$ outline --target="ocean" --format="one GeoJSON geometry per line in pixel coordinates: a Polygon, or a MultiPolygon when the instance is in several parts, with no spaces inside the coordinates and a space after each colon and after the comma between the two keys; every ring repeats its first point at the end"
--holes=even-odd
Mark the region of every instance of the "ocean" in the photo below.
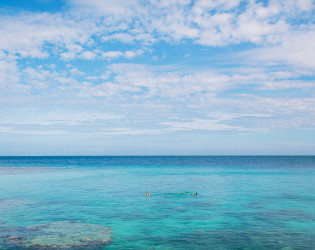
{"type": "Polygon", "coordinates": [[[0,249],[219,249],[315,249],[315,156],[158,156],[72,157],[0,157],[0,249]]]}

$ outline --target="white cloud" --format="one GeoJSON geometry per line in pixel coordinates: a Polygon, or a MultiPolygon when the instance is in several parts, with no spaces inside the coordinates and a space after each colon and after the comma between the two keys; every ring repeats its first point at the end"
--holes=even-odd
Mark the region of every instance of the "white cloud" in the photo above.
{"type": "Polygon", "coordinates": [[[63,71],[59,72],[55,69],[51,69],[51,67],[44,68],[40,66],[36,67],[37,68],[28,67],[21,71],[20,75],[23,77],[23,82],[29,86],[33,87],[37,89],[41,89],[43,90],[53,86],[56,87],[62,85],[74,85],[78,83],[76,78],[82,76],[84,73],[75,68],[70,67],[70,71],[63,71]]]}
{"type": "Polygon", "coordinates": [[[17,63],[13,60],[10,60],[0,59],[0,87],[3,88],[14,85],[18,84],[18,83],[20,79],[19,75],[20,75],[17,67],[17,63]]]}
{"type": "Polygon", "coordinates": [[[116,59],[120,57],[124,57],[128,59],[131,59],[142,54],[143,54],[144,51],[140,49],[139,50],[133,51],[107,51],[102,53],[102,57],[110,60],[111,59],[116,59]]]}
{"type": "MultiPolygon", "coordinates": [[[[160,40],[171,41],[182,41],[188,39],[196,43],[208,46],[218,46],[246,42],[250,42],[264,46],[269,45],[277,45],[282,46],[288,50],[293,48],[288,44],[289,38],[301,37],[304,31],[303,26],[307,22],[309,32],[314,29],[310,16],[315,5],[309,0],[293,0],[289,2],[271,1],[264,6],[262,2],[233,0],[207,1],[203,0],[191,1],[166,1],[153,0],[145,2],[137,0],[127,1],[108,1],[95,0],[87,1],[80,0],[76,1],[69,1],[69,12],[64,14],[32,13],[19,12],[14,16],[4,15],[0,16],[0,33],[2,38],[0,42],[0,50],[23,57],[45,58],[55,54],[65,60],[71,60],[79,57],[88,60],[94,59],[99,56],[106,58],[117,58],[121,56],[132,59],[137,51],[116,51],[116,56],[113,51],[104,52],[102,56],[94,47],[97,46],[93,36],[100,38],[105,42],[116,40],[127,43],[136,42],[148,45],[160,40]],[[297,15],[305,15],[305,20],[301,24],[291,23],[297,15]],[[53,51],[48,49],[54,47],[53,51]]],[[[302,42],[312,44],[313,36],[305,36],[302,42]]],[[[287,51],[278,50],[283,56],[287,51]]]]}
{"type": "Polygon", "coordinates": [[[165,133],[168,131],[161,129],[141,129],[123,128],[114,128],[110,129],[103,129],[96,132],[95,133],[95,134],[100,135],[141,135],[146,134],[144,135],[150,134],[150,135],[154,134],[158,134],[165,133]]]}
{"type": "Polygon", "coordinates": [[[140,49],[136,51],[125,51],[124,56],[129,59],[131,59],[142,54],[143,52],[144,51],[140,49]]]}
{"type": "Polygon", "coordinates": [[[222,130],[244,130],[242,127],[229,125],[223,123],[216,120],[211,120],[195,119],[191,121],[179,122],[164,122],[160,124],[171,126],[172,131],[173,130],[215,130],[213,131],[222,130]]]}
{"type": "Polygon", "coordinates": [[[54,125],[65,125],[69,126],[74,125],[82,125],[94,123],[97,121],[103,121],[118,120],[123,118],[123,116],[119,114],[109,113],[111,112],[91,111],[82,110],[79,112],[75,112],[71,110],[58,107],[45,107],[45,113],[41,112],[41,109],[38,107],[29,106],[31,107],[20,107],[12,108],[14,112],[4,109],[0,109],[0,114],[1,118],[0,125],[4,127],[5,126],[12,125],[10,126],[23,125],[51,126],[54,125]]]}
{"type": "Polygon", "coordinates": [[[17,62],[12,58],[5,56],[1,57],[3,58],[0,57],[0,100],[2,97],[2,99],[6,96],[8,92],[16,92],[16,91],[20,92],[24,92],[29,90],[29,86],[20,83],[21,78],[21,74],[18,68],[17,62]]]}
{"type": "Polygon", "coordinates": [[[287,65],[291,65],[295,67],[302,68],[315,69],[315,26],[312,30],[298,31],[292,32],[291,34],[287,34],[282,37],[282,43],[276,46],[262,48],[249,51],[242,56],[246,56],[250,60],[258,61],[276,65],[276,64],[283,63],[287,65]]]}
{"type": "Polygon", "coordinates": [[[280,34],[293,31],[297,24],[290,25],[291,19],[299,13],[310,13],[314,7],[311,1],[306,1],[298,0],[287,3],[279,1],[270,1],[265,7],[261,2],[247,1],[245,2],[237,0],[231,1],[210,1],[198,0],[192,3],[188,1],[161,1],[155,0],[144,2],[135,0],[122,3],[119,1],[106,1],[94,0],[92,1],[71,1],[72,5],[80,14],[93,13],[99,16],[105,17],[104,22],[103,41],[116,40],[128,43],[136,41],[141,41],[144,43],[151,43],[157,40],[174,40],[178,41],[189,38],[200,44],[214,46],[234,43],[247,42],[251,42],[261,44],[278,42],[277,38],[280,34]]]}
{"type": "Polygon", "coordinates": [[[68,61],[66,60],[71,60],[75,58],[76,57],[76,53],[72,52],[65,52],[60,54],[61,59],[65,60],[68,61]]]}
{"type": "Polygon", "coordinates": [[[174,98],[178,100],[183,97],[192,97],[196,98],[208,95],[215,96],[229,90],[241,90],[247,85],[252,85],[257,91],[265,89],[274,90],[280,90],[296,88],[302,90],[310,90],[315,86],[309,81],[302,81],[297,79],[302,75],[298,72],[290,71],[278,71],[268,72],[268,69],[260,68],[252,72],[248,69],[238,68],[234,71],[221,73],[206,69],[200,70],[191,70],[162,66],[164,67],[156,66],[157,67],[134,64],[113,64],[108,67],[105,79],[107,79],[111,73],[113,77],[113,82],[106,82],[100,85],[95,86],[91,85],[84,87],[84,96],[94,95],[103,96],[119,95],[128,92],[134,94],[130,97],[135,97],[140,96],[141,98],[148,99],[156,97],[163,98],[174,98]]]}
{"type": "MultiPolygon", "coordinates": [[[[32,128],[34,129],[20,129],[12,127],[5,127],[0,126],[0,134],[5,134],[24,135],[39,135],[43,136],[48,135],[54,136],[61,135],[66,135],[71,134],[71,131],[65,131],[53,129],[48,130],[46,129],[32,128]]],[[[75,131],[74,134],[76,134],[75,131]]]]}
{"type": "Polygon", "coordinates": [[[102,56],[103,57],[108,59],[112,59],[117,58],[123,56],[124,53],[120,51],[107,51],[103,53],[102,56]]]}
{"type": "Polygon", "coordinates": [[[71,73],[71,75],[77,76],[81,76],[85,75],[85,73],[81,71],[76,68],[71,68],[69,72],[71,73]]]}
{"type": "Polygon", "coordinates": [[[297,0],[296,2],[298,7],[303,11],[309,11],[313,9],[314,7],[314,1],[310,0],[297,0]]]}
{"type": "MultiPolygon", "coordinates": [[[[208,0],[185,1],[175,0],[126,1],[92,0],[71,0],[66,11],[58,14],[17,12],[13,15],[0,14],[0,79],[1,97],[5,97],[7,92],[19,90],[37,92],[32,101],[40,105],[50,103],[93,103],[92,108],[109,106],[120,111],[126,109],[134,115],[144,105],[143,117],[156,111],[157,123],[167,125],[169,130],[193,129],[198,130],[240,130],[246,126],[240,122],[245,116],[229,117],[214,117],[208,114],[215,110],[228,113],[257,114],[266,118],[263,124],[266,128],[299,127],[306,127],[314,124],[312,115],[315,107],[314,93],[315,43],[315,29],[312,17],[314,5],[312,0],[294,0],[287,2],[275,0],[264,4],[260,1],[220,0],[216,1],[208,0]],[[173,65],[151,66],[136,64],[108,64],[115,59],[122,61],[131,60],[149,51],[159,48],[160,44],[150,47],[155,42],[165,41],[174,49],[179,42],[190,47],[193,43],[205,46],[218,46],[250,42],[257,47],[239,55],[233,69],[204,63],[198,70],[191,68],[189,64],[180,66],[173,65]],[[162,116],[167,112],[175,117],[183,115],[184,120],[176,121],[162,116]],[[63,62],[79,58],[87,61],[81,64],[81,60],[65,67],[63,62]],[[33,58],[38,58],[43,67],[37,67],[33,58]],[[188,119],[191,114],[199,114],[200,118],[188,119]],[[308,76],[311,80],[303,80],[303,76],[308,76]],[[229,123],[239,120],[240,124],[229,123]],[[271,119],[278,117],[278,123],[271,119]],[[97,60],[103,60],[99,65],[97,60]],[[299,123],[293,117],[298,117],[299,123]]],[[[54,114],[48,114],[49,119],[33,116],[35,124],[54,125],[62,122],[60,117],[53,118],[54,114]]],[[[68,117],[63,119],[64,123],[76,125],[86,122],[96,122],[91,118],[82,118],[82,123],[68,117]]],[[[130,124],[113,133],[120,133],[138,134],[141,129],[128,128],[130,124]]],[[[157,50],[151,54],[150,58],[160,59],[162,52],[157,50]]],[[[190,63],[196,59],[193,51],[183,51],[183,55],[192,54],[190,63]]],[[[234,52],[233,48],[225,47],[228,55],[234,52]]],[[[172,51],[167,51],[168,59],[172,60],[172,51]]],[[[10,100],[21,101],[18,95],[10,100]]],[[[24,118],[21,124],[27,124],[28,119],[24,118]]],[[[84,116],[90,117],[84,112],[79,112],[84,116]]],[[[21,100],[24,106],[28,101],[21,100]]],[[[148,133],[153,130],[144,128],[148,133]]]]}
{"type": "Polygon", "coordinates": [[[133,43],[135,39],[136,40],[142,40],[140,39],[136,39],[134,35],[126,33],[117,33],[108,35],[102,37],[102,39],[104,42],[112,40],[116,41],[114,40],[120,41],[126,43],[133,43]]]}
{"type": "Polygon", "coordinates": [[[90,59],[95,59],[97,55],[93,52],[89,51],[84,51],[79,57],[83,59],[92,60],[90,59]]]}
{"type": "Polygon", "coordinates": [[[92,22],[89,23],[85,22],[79,22],[66,18],[59,14],[37,13],[20,13],[15,16],[4,15],[0,16],[0,33],[2,38],[0,41],[0,49],[13,54],[16,54],[22,57],[34,57],[39,58],[48,57],[50,53],[44,48],[50,44],[57,45],[61,47],[66,48],[68,52],[63,55],[69,58],[69,54],[82,50],[81,45],[87,42],[92,34],[95,32],[95,24],[92,22]]]}
{"type": "Polygon", "coordinates": [[[162,68],[156,67],[156,68],[143,65],[125,64],[115,64],[110,67],[110,69],[115,76],[114,81],[117,91],[121,89],[128,90],[129,87],[132,92],[137,92],[145,98],[161,97],[164,98],[177,98],[200,93],[204,91],[217,93],[219,91],[226,89],[231,83],[228,76],[220,75],[210,71],[194,72],[190,73],[181,71],[173,71],[168,69],[163,73],[162,68]]]}
{"type": "Polygon", "coordinates": [[[85,13],[89,15],[92,13],[96,13],[100,15],[112,17],[105,20],[105,24],[111,21],[111,25],[115,21],[127,20],[135,16],[135,12],[141,10],[141,5],[139,5],[139,1],[135,0],[130,0],[126,1],[122,0],[117,0],[113,1],[109,0],[92,0],[88,1],[82,0],[70,0],[70,2],[77,12],[81,13],[85,13]]]}

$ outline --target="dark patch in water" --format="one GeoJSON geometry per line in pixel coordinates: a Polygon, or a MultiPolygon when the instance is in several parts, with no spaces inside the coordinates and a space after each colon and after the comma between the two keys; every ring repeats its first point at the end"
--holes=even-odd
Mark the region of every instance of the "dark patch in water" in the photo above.
{"type": "Polygon", "coordinates": [[[109,228],[100,225],[92,224],[79,223],[68,221],[62,221],[58,222],[55,222],[27,227],[26,228],[20,227],[0,226],[0,248],[3,249],[98,249],[106,247],[112,241],[111,237],[112,233],[109,228]]]}
{"type": "Polygon", "coordinates": [[[311,221],[315,220],[315,216],[311,214],[305,212],[301,210],[295,209],[283,209],[279,210],[265,210],[255,214],[254,217],[256,220],[260,220],[275,221],[273,220],[280,221],[286,221],[284,222],[291,221],[303,221],[301,222],[307,221],[311,221]]]}
{"type": "Polygon", "coordinates": [[[306,195],[302,195],[297,193],[292,193],[284,192],[277,195],[271,195],[265,196],[261,199],[260,199],[262,203],[267,203],[265,202],[271,203],[275,201],[276,200],[277,202],[285,200],[295,201],[296,202],[303,203],[307,204],[315,202],[315,196],[306,195]]]}
{"type": "Polygon", "coordinates": [[[173,207],[172,209],[173,211],[182,213],[190,211],[190,209],[187,205],[186,207],[181,206],[179,207],[173,207]]]}
{"type": "Polygon", "coordinates": [[[210,215],[200,215],[196,216],[185,216],[179,217],[181,220],[189,222],[192,221],[205,221],[205,220],[209,221],[214,219],[214,217],[210,215]]]}
{"type": "Polygon", "coordinates": [[[208,210],[213,208],[214,207],[219,206],[219,204],[214,202],[206,202],[195,200],[196,201],[189,202],[185,204],[188,207],[190,207],[194,209],[203,210],[208,210]]]}
{"type": "Polygon", "coordinates": [[[8,209],[12,207],[17,208],[15,207],[22,206],[34,206],[34,204],[37,205],[38,203],[37,201],[25,199],[1,199],[0,197],[0,209],[8,209]]]}
{"type": "Polygon", "coordinates": [[[201,230],[183,234],[164,241],[164,245],[172,245],[179,249],[252,249],[280,249],[282,248],[302,250],[309,249],[314,249],[315,243],[315,235],[311,234],[299,233],[290,231],[286,232],[278,230],[273,230],[271,229],[263,231],[257,231],[247,228],[249,229],[241,231],[237,229],[231,230],[216,229],[210,230],[201,230]]]}
{"type": "Polygon", "coordinates": [[[148,214],[140,213],[117,213],[113,214],[109,214],[101,216],[101,217],[106,218],[113,218],[120,219],[124,221],[136,221],[140,219],[150,219],[154,216],[148,214]]]}

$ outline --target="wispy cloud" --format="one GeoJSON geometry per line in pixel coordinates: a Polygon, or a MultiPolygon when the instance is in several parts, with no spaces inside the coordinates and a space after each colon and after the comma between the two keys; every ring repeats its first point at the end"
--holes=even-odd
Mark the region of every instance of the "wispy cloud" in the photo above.
{"type": "Polygon", "coordinates": [[[32,12],[12,7],[9,12],[2,8],[0,13],[0,133],[8,135],[69,135],[102,137],[107,135],[118,136],[142,136],[165,135],[175,138],[177,133],[257,133],[261,131],[269,131],[314,129],[315,95],[315,47],[314,2],[310,0],[273,1],[207,0],[151,0],[147,1],[137,0],[126,1],[118,0],[70,0],[52,11],[40,11],[32,12]]]}
{"type": "Polygon", "coordinates": [[[262,62],[271,65],[276,65],[280,63],[302,69],[311,69],[314,75],[315,63],[315,43],[311,41],[315,41],[315,26],[310,29],[295,31],[284,35],[278,38],[282,40],[280,44],[275,46],[268,46],[263,48],[255,49],[243,54],[247,59],[248,57],[251,61],[262,62]]]}
{"type": "MultiPolygon", "coordinates": [[[[122,3],[118,1],[106,1],[95,0],[91,1],[69,1],[70,12],[66,15],[42,13],[22,13],[16,16],[2,15],[0,21],[2,29],[1,33],[3,37],[0,43],[1,49],[24,56],[38,57],[40,58],[49,56],[50,51],[46,49],[52,44],[58,48],[54,53],[58,53],[64,58],[73,59],[76,55],[86,59],[94,58],[93,52],[84,49],[93,47],[93,36],[100,36],[104,41],[117,40],[127,43],[135,41],[147,43],[163,40],[168,40],[180,41],[184,39],[190,39],[195,42],[203,45],[214,46],[244,42],[252,42],[258,44],[281,44],[285,42],[282,37],[292,33],[296,30],[296,23],[291,21],[298,15],[310,16],[314,7],[313,1],[292,1],[288,4],[280,1],[272,1],[265,6],[262,2],[220,1],[215,2],[199,0],[192,3],[188,1],[152,1],[144,2],[135,0],[122,3]],[[80,16],[89,16],[83,21],[79,20],[80,16]]],[[[312,30],[314,26],[310,21],[307,28],[303,22],[299,26],[312,30]]]]}
{"type": "Polygon", "coordinates": [[[219,131],[226,130],[234,130],[232,131],[239,130],[244,130],[242,127],[224,124],[219,122],[215,120],[209,120],[195,119],[191,121],[181,122],[166,122],[162,123],[162,124],[170,126],[172,130],[209,130],[214,131],[221,130],[219,131]]]}

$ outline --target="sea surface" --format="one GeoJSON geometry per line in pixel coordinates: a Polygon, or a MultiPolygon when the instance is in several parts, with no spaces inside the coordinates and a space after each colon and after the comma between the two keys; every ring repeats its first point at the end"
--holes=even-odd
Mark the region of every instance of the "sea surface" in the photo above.
{"type": "MultiPolygon", "coordinates": [[[[0,249],[14,249],[35,248],[32,244],[38,241],[39,245],[53,235],[58,240],[61,234],[71,234],[71,230],[78,230],[77,237],[83,237],[102,226],[110,229],[112,240],[105,249],[268,249],[315,249],[315,157],[311,156],[174,156],[125,157],[0,157],[0,249]],[[39,237],[38,227],[42,227],[51,234],[46,236],[42,231],[39,237]],[[152,196],[146,197],[145,192],[149,192],[152,196]],[[77,226],[72,229],[70,222],[77,226]],[[40,239],[33,239],[37,234],[40,239]],[[21,241],[19,237],[28,239],[21,241]],[[36,229],[31,233],[30,228],[36,229]]],[[[106,247],[89,242],[91,249],[102,249],[106,247]]],[[[89,241],[83,238],[82,242],[89,241]]]]}

